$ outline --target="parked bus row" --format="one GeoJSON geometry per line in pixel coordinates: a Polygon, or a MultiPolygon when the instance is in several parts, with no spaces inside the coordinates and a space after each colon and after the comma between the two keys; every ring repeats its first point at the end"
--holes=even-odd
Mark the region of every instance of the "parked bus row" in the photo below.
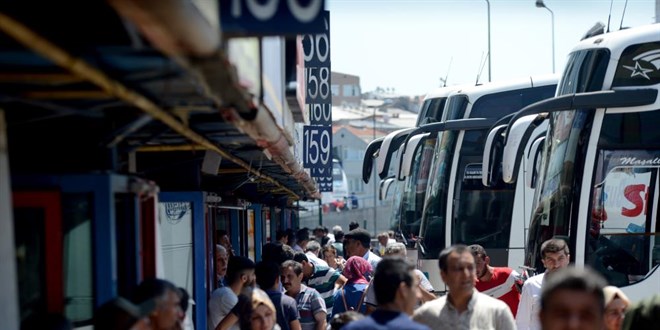
{"type": "Polygon", "coordinates": [[[585,37],[570,53],[562,77],[529,77],[519,81],[499,82],[473,86],[445,87],[426,96],[415,128],[399,131],[371,144],[365,155],[364,180],[368,180],[372,161],[376,161],[381,179],[398,182],[397,205],[392,222],[406,241],[415,242],[418,252],[418,267],[428,274],[435,288],[444,288],[436,272],[438,252],[453,243],[479,244],[488,250],[493,265],[506,266],[531,274],[543,272],[539,249],[542,242],[553,237],[562,237],[569,243],[572,263],[579,267],[589,265],[636,301],[660,289],[660,244],[658,238],[658,168],[660,164],[660,134],[653,127],[660,115],[660,23],[643,27],[585,37]],[[397,173],[388,177],[389,163],[395,154],[399,162],[397,173]]]}

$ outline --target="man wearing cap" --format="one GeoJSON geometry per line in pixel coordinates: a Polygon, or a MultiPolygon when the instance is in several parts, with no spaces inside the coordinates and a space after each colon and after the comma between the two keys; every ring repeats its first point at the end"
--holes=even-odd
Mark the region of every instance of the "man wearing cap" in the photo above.
{"type": "Polygon", "coordinates": [[[376,269],[378,263],[381,259],[380,257],[370,251],[371,236],[367,230],[359,228],[352,230],[344,236],[344,247],[346,256],[346,260],[352,256],[361,256],[371,264],[372,269],[376,269]]]}

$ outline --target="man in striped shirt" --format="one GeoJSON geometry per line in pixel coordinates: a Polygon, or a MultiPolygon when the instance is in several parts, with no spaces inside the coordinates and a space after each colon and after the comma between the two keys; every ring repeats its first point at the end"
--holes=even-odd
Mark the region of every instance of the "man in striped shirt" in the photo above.
{"type": "Polygon", "coordinates": [[[282,271],[281,280],[283,286],[286,290],[285,294],[295,299],[300,316],[299,320],[302,330],[325,330],[327,322],[327,315],[330,315],[326,308],[324,300],[317,290],[302,284],[303,274],[303,266],[298,262],[291,260],[283,262],[281,269],[282,271]]]}
{"type": "Polygon", "coordinates": [[[341,287],[346,282],[346,278],[339,272],[325,265],[314,263],[313,260],[308,259],[306,255],[302,253],[296,253],[293,259],[302,265],[303,275],[306,285],[317,290],[325,302],[328,318],[332,315],[332,311],[334,304],[334,290],[336,286],[341,287]]]}

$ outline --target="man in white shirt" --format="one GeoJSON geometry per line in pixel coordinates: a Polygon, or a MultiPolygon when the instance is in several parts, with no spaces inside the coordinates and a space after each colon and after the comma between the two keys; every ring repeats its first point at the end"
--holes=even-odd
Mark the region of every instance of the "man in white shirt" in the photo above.
{"type": "Polygon", "coordinates": [[[484,329],[515,330],[515,324],[513,316],[509,308],[504,302],[479,292],[474,287],[476,279],[476,266],[474,258],[469,248],[464,245],[455,245],[444,249],[439,256],[440,276],[448,288],[448,294],[426,303],[416,310],[413,316],[413,320],[423,324],[434,330],[447,329],[484,329]]]}
{"type": "Polygon", "coordinates": [[[546,270],[544,273],[531,277],[524,282],[516,318],[516,325],[519,330],[537,330],[541,329],[539,318],[539,313],[541,310],[541,294],[543,283],[558,270],[568,267],[570,257],[568,245],[563,239],[554,238],[544,242],[541,246],[541,260],[546,270]]]}
{"type": "MultiPolygon", "coordinates": [[[[238,296],[245,287],[251,286],[255,286],[255,263],[248,258],[239,256],[233,256],[229,259],[226,276],[226,286],[217,289],[212,292],[209,302],[208,311],[208,325],[210,330],[215,329],[220,322],[227,316],[238,301],[238,296]]],[[[238,329],[238,324],[236,324],[231,329],[238,329]]]]}

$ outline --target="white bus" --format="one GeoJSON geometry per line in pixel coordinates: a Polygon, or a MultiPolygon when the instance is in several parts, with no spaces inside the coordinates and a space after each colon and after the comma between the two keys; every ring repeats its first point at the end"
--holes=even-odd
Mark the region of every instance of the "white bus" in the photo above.
{"type": "Polygon", "coordinates": [[[660,23],[598,35],[581,41],[571,52],[554,98],[533,104],[513,117],[510,127],[529,115],[547,113],[548,128],[539,168],[540,172],[536,189],[524,262],[538,272],[543,272],[539,249],[542,242],[553,237],[563,237],[569,242],[571,261],[578,267],[590,266],[604,276],[610,284],[620,287],[634,301],[660,292],[660,241],[659,234],[660,168],[660,101],[658,94],[660,87],[660,23]]]}
{"type": "Polygon", "coordinates": [[[351,208],[351,200],[349,193],[348,180],[342,165],[338,159],[333,158],[333,166],[332,171],[333,185],[332,192],[322,192],[322,203],[325,211],[334,211],[339,212],[343,210],[347,210],[351,208]]]}
{"type": "Polygon", "coordinates": [[[481,183],[483,146],[490,126],[498,119],[537,101],[552,97],[555,93],[557,80],[555,76],[541,77],[529,77],[514,81],[494,83],[465,88],[452,92],[447,101],[441,124],[430,124],[426,126],[437,126],[440,131],[437,135],[438,141],[435,146],[421,220],[418,267],[428,274],[433,286],[441,292],[444,287],[438,272],[438,254],[444,247],[457,243],[482,245],[488,252],[493,265],[517,267],[523,264],[524,236],[521,228],[511,228],[514,186],[502,183],[487,188],[481,183]]]}

